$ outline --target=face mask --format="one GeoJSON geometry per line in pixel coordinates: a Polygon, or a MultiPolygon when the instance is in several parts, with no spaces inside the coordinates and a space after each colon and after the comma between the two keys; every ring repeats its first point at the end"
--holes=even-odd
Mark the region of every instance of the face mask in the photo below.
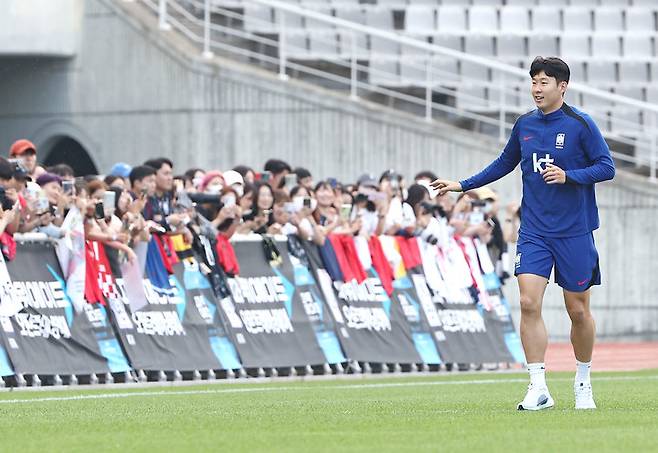
{"type": "Polygon", "coordinates": [[[233,184],[231,187],[235,190],[238,196],[241,197],[244,195],[244,189],[243,185],[239,184],[233,184]]]}
{"type": "Polygon", "coordinates": [[[221,191],[223,187],[222,185],[218,184],[213,184],[215,185],[210,185],[206,187],[205,192],[209,194],[219,194],[221,191]]]}

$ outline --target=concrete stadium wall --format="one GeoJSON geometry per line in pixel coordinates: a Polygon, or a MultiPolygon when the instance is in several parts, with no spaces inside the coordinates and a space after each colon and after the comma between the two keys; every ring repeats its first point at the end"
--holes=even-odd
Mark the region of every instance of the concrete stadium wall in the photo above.
{"type": "MultiPolygon", "coordinates": [[[[379,172],[392,167],[410,177],[418,170],[431,169],[445,177],[456,178],[470,174],[495,157],[501,146],[495,140],[441,124],[429,124],[420,119],[375,105],[350,101],[345,96],[294,81],[282,82],[270,73],[222,59],[202,60],[199,49],[173,31],[158,31],[156,21],[139,3],[104,0],[86,0],[80,52],[71,60],[0,57],[0,150],[19,137],[31,137],[37,145],[42,159],[59,136],[72,137],[88,150],[100,171],[107,171],[114,162],[124,161],[136,164],[152,156],[169,155],[180,170],[194,166],[225,169],[240,163],[260,168],[267,158],[278,157],[309,168],[318,177],[334,175],[349,181],[365,171],[379,172]]],[[[601,254],[604,287],[594,289],[593,304],[601,339],[658,339],[658,305],[653,278],[658,275],[656,230],[653,220],[658,201],[656,188],[621,174],[615,182],[601,185],[598,192],[603,228],[596,234],[601,254]]],[[[557,286],[550,284],[544,310],[553,340],[568,340],[569,324],[557,286]]],[[[519,170],[495,185],[505,200],[517,200],[520,193],[519,170]]],[[[507,292],[517,310],[515,283],[511,283],[507,292]]]]}
{"type": "Polygon", "coordinates": [[[0,5],[0,55],[31,55],[69,57],[75,56],[79,48],[83,15],[84,0],[1,0],[0,5]]]}

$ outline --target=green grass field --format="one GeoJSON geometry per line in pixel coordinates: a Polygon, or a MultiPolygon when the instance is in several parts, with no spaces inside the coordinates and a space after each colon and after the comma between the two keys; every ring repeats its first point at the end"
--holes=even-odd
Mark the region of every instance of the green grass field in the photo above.
{"type": "Polygon", "coordinates": [[[16,392],[0,391],[0,450],[5,451],[280,451],[551,451],[658,451],[658,370],[635,373],[599,373],[594,375],[594,388],[599,410],[576,413],[573,409],[572,374],[549,373],[548,381],[557,406],[553,409],[535,413],[515,411],[515,404],[524,396],[526,374],[498,374],[494,373],[437,375],[432,377],[337,380],[306,382],[283,381],[251,384],[231,383],[177,387],[125,388],[113,390],[95,390],[16,392]]]}

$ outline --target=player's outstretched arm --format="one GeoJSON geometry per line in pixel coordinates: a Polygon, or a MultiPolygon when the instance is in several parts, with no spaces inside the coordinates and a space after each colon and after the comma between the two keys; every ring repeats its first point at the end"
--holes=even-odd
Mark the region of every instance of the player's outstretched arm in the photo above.
{"type": "Polygon", "coordinates": [[[430,183],[431,187],[432,187],[438,191],[438,195],[443,195],[448,192],[462,192],[462,187],[459,182],[441,179],[438,179],[430,183]]]}

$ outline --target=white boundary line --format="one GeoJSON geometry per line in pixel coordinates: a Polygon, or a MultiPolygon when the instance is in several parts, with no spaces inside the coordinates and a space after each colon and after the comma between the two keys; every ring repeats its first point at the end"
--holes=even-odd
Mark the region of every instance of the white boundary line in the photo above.
{"type": "MultiPolygon", "coordinates": [[[[289,386],[246,387],[242,388],[196,390],[153,391],[129,392],[120,392],[67,396],[0,400],[0,405],[20,404],[31,403],[107,399],[112,399],[136,397],[161,396],[200,395],[209,394],[232,394],[262,392],[285,392],[293,390],[306,390],[329,389],[343,390],[403,387],[455,385],[485,385],[511,383],[526,383],[528,378],[508,378],[506,379],[485,379],[463,380],[430,381],[408,382],[373,383],[334,385],[289,386]]],[[[658,375],[651,375],[647,376],[602,376],[594,379],[594,382],[601,381],[625,381],[658,380],[658,375]]],[[[571,381],[573,378],[554,378],[549,381],[571,381]]]]}

